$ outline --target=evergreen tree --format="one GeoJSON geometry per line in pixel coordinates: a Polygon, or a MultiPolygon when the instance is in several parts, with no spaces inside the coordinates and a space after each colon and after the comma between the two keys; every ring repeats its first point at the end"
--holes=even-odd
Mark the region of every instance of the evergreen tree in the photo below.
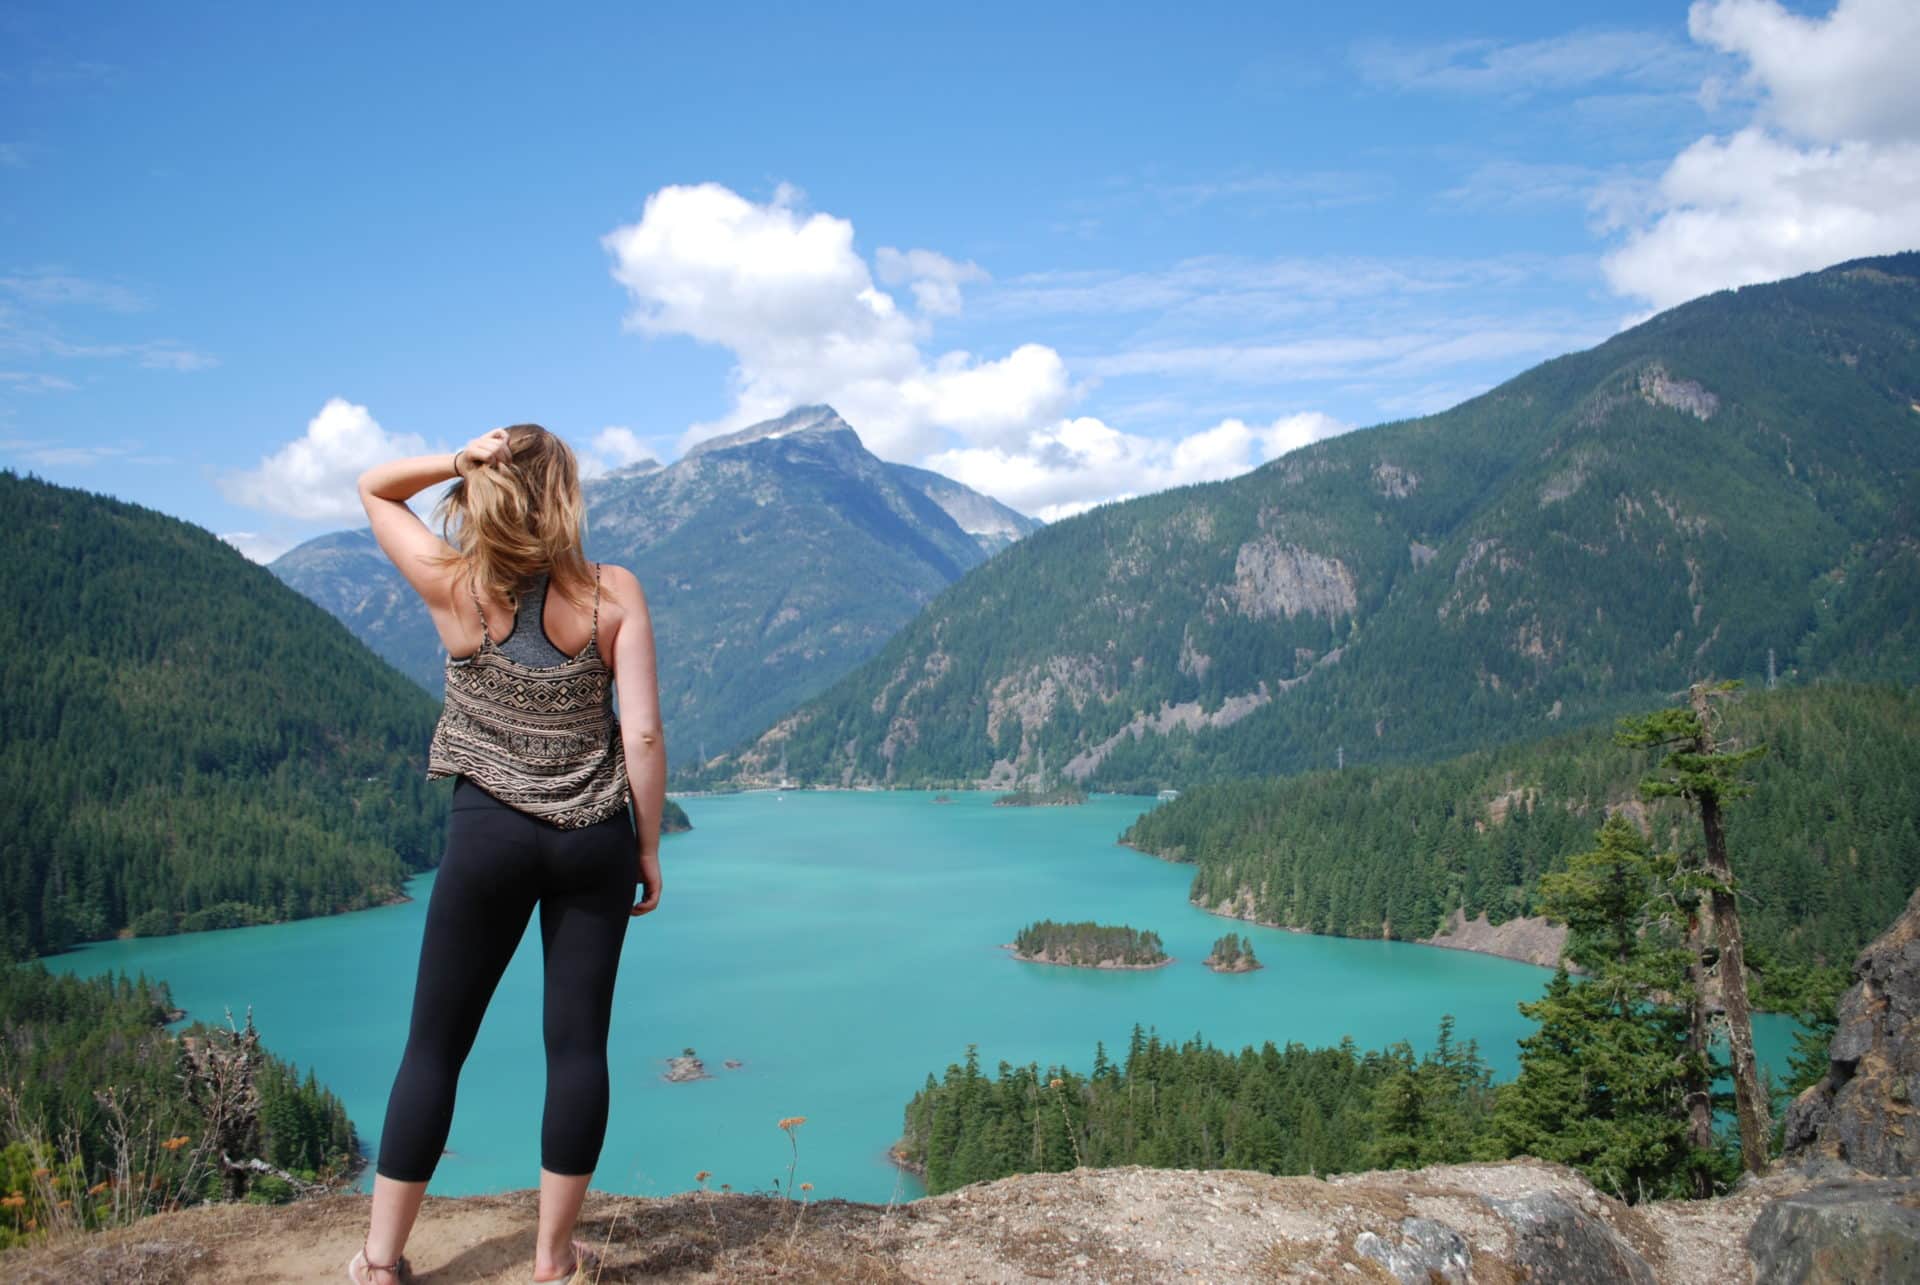
{"type": "Polygon", "coordinates": [[[1726,838],[1723,806],[1752,792],[1746,766],[1766,752],[1765,745],[1731,750],[1717,735],[1714,702],[1738,688],[1738,681],[1718,684],[1695,683],[1690,687],[1686,705],[1623,721],[1618,738],[1622,745],[1664,748],[1659,774],[1643,779],[1639,791],[1647,800],[1677,797],[1690,801],[1698,810],[1706,845],[1702,884],[1707,891],[1715,939],[1715,967],[1724,1008],[1744,1167],[1757,1175],[1767,1166],[1771,1128],[1770,1109],[1753,1044],[1743,939],[1735,881],[1726,838]]]}
{"type": "Polygon", "coordinates": [[[1658,1196],[1703,1194],[1710,1178],[1711,1138],[1704,1150],[1690,1131],[1690,1107],[1711,1081],[1711,1071],[1693,1045],[1685,1006],[1692,1000],[1686,973],[1688,953],[1674,942],[1676,916],[1683,913],[1672,857],[1652,855],[1636,827],[1617,814],[1601,825],[1595,850],[1571,857],[1565,871],[1543,880],[1542,895],[1550,913],[1570,926],[1564,958],[1541,999],[1519,1007],[1539,1028],[1521,1041],[1520,1075],[1499,1090],[1493,1120],[1493,1137],[1505,1155],[1529,1154],[1575,1166],[1599,1187],[1629,1201],[1658,1196]],[[1588,970],[1588,978],[1577,982],[1568,974],[1567,961],[1588,970]]]}

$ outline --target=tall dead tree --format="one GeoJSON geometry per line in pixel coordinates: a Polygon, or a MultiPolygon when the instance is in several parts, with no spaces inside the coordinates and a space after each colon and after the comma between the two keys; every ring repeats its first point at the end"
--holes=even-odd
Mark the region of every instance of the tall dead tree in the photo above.
{"type": "MultiPolygon", "coordinates": [[[[1684,704],[1623,721],[1616,739],[1621,745],[1665,749],[1658,771],[1642,780],[1639,791],[1647,799],[1682,797],[1698,810],[1706,846],[1702,884],[1707,895],[1712,946],[1701,932],[1696,947],[1696,983],[1705,983],[1710,973],[1717,977],[1725,1017],[1743,1166],[1756,1174],[1766,1167],[1770,1144],[1770,1105],[1764,1092],[1754,1051],[1736,883],[1726,843],[1723,808],[1752,791],[1744,772],[1748,764],[1766,752],[1765,745],[1741,749],[1718,738],[1716,702],[1728,698],[1740,685],[1734,682],[1692,684],[1684,704]]],[[[1704,987],[1697,987],[1694,1030],[1704,1031],[1704,987]]],[[[1701,1102],[1693,1107],[1696,1131],[1704,1111],[1710,1140],[1710,1107],[1701,1102]]]]}

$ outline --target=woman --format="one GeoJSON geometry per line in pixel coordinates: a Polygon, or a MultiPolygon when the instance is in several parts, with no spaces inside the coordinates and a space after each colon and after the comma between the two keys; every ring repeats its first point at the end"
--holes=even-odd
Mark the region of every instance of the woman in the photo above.
{"type": "Polygon", "coordinates": [[[565,442],[535,424],[489,431],[454,453],[401,459],[363,473],[358,487],[377,542],[425,602],[448,653],[445,704],[429,750],[428,777],[455,776],[447,845],[428,904],[409,1034],[381,1133],[369,1234],[346,1271],[356,1285],[388,1285],[408,1278],[403,1248],[450,1129],[458,1075],[497,983],[538,905],[544,964],[544,1027],[547,1073],[534,1282],[571,1280],[587,1262],[589,1249],[571,1236],[604,1139],[609,1097],[606,1048],[615,976],[628,922],[657,908],[662,888],[658,851],[666,772],[651,623],[641,586],[623,567],[588,563],[582,553],[583,507],[575,458],[565,442]],[[422,488],[454,478],[436,510],[445,538],[435,536],[404,502],[422,488]],[[609,686],[617,681],[618,719],[609,686]]]}

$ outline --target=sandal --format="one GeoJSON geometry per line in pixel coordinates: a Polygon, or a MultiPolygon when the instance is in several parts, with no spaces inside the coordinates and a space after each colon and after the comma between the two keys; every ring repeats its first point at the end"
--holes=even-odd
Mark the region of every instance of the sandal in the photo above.
{"type": "Polygon", "coordinates": [[[585,1279],[584,1273],[590,1269],[597,1269],[600,1265],[600,1255],[583,1242],[575,1238],[571,1243],[574,1256],[574,1262],[566,1275],[542,1279],[535,1277],[530,1278],[534,1285],[559,1285],[564,1282],[572,1282],[585,1279]]]}
{"type": "Polygon", "coordinates": [[[409,1262],[404,1255],[400,1255],[392,1264],[376,1264],[371,1261],[363,1245],[346,1267],[347,1278],[356,1285],[376,1285],[370,1273],[384,1271],[394,1273],[395,1279],[406,1285],[413,1279],[409,1262]],[[363,1267],[369,1274],[364,1277],[360,1274],[363,1267]]]}

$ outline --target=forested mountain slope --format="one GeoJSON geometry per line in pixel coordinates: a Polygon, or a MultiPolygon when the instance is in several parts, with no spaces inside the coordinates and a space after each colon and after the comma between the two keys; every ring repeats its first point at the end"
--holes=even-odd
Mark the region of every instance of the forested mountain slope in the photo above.
{"type": "MultiPolygon", "coordinates": [[[[1148,852],[1197,865],[1191,895],[1199,905],[1239,917],[1326,934],[1420,940],[1433,935],[1456,910],[1497,922],[1538,913],[1540,878],[1594,847],[1594,835],[1608,811],[1622,807],[1649,824],[1662,847],[1699,847],[1698,815],[1676,801],[1646,808],[1635,789],[1653,762],[1647,753],[1616,747],[1609,727],[1597,727],[1536,743],[1510,745],[1431,764],[1351,767],[1291,777],[1227,781],[1194,787],[1138,819],[1123,840],[1148,852]]],[[[1833,683],[1804,689],[1750,692],[1725,709],[1722,736],[1769,750],[1751,766],[1754,793],[1726,808],[1728,842],[1741,893],[1749,960],[1763,972],[1763,998],[1786,1005],[1776,964],[1843,966],[1896,917],[1920,881],[1920,689],[1833,683]]]]}
{"type": "MultiPolygon", "coordinates": [[[[1041,524],[939,474],[879,460],[829,407],[803,407],[787,415],[698,445],[674,465],[623,469],[586,483],[588,556],[634,569],[647,592],[655,626],[664,717],[675,769],[732,746],[868,657],[938,592],[987,556],[1041,524]]],[[[442,689],[445,654],[426,611],[364,530],[318,536],[275,561],[274,572],[337,616],[374,649],[436,696],[442,689]]]]}
{"type": "Polygon", "coordinates": [[[766,774],[784,752],[793,776],[821,783],[1011,781],[1039,767],[1114,789],[1219,778],[1461,751],[1655,703],[1700,676],[1789,677],[1835,674],[1911,681],[1920,671],[1920,257],[1903,254],[1706,297],[1660,315],[1591,350],[1550,361],[1453,410],[1312,444],[1242,477],[1105,506],[1030,535],[945,592],[869,662],[770,728],[727,772],[746,779],[766,774]]]}
{"type": "Polygon", "coordinates": [[[302,543],[270,563],[268,568],[285,583],[325,609],[390,664],[437,698],[443,693],[446,652],[420,595],[408,584],[375,541],[368,527],[325,534],[302,543]]]}
{"type": "Polygon", "coordinates": [[[209,532],[143,507],[0,470],[0,559],[11,579],[10,607],[0,615],[0,788],[7,824],[0,832],[0,948],[11,956],[52,950],[131,927],[143,933],[321,914],[375,904],[400,892],[402,878],[437,858],[447,795],[425,780],[425,758],[437,705],[316,607],[209,532]]]}

